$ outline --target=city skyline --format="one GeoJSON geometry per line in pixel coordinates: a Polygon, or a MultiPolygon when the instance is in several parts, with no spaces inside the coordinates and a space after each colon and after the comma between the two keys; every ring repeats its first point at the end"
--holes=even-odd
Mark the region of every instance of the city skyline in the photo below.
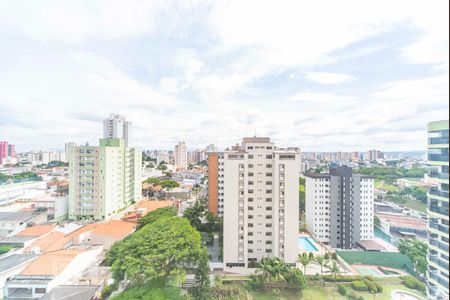
{"type": "Polygon", "coordinates": [[[1,138],[15,144],[18,150],[61,148],[67,141],[95,143],[102,130],[97,124],[112,113],[124,114],[134,125],[134,141],[136,146],[146,149],[171,149],[179,140],[185,140],[190,147],[197,148],[213,143],[221,148],[231,145],[240,136],[269,136],[281,147],[295,145],[306,151],[365,150],[367,146],[388,151],[426,149],[426,124],[431,121],[445,119],[448,114],[448,1],[407,1],[364,3],[349,0],[347,4],[329,2],[299,3],[264,3],[231,1],[177,2],[154,1],[150,2],[97,2],[88,4],[82,1],[55,4],[10,2],[0,2],[0,35],[2,39],[0,70],[0,126],[1,138]]]}

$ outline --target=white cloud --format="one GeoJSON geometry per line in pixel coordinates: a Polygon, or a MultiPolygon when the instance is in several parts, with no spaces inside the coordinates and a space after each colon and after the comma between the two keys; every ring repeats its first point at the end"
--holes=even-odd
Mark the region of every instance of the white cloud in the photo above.
{"type": "Polygon", "coordinates": [[[247,134],[271,135],[282,146],[301,146],[309,150],[347,150],[371,148],[412,149],[426,146],[425,130],[418,130],[428,122],[448,114],[448,74],[442,75],[448,68],[448,2],[419,0],[377,1],[241,1],[237,0],[185,1],[45,1],[33,2],[0,0],[0,36],[5,37],[0,54],[7,62],[0,62],[0,138],[8,139],[24,148],[60,147],[68,140],[95,142],[101,131],[101,119],[113,112],[127,115],[135,127],[133,136],[137,145],[149,148],[170,148],[177,140],[186,140],[191,148],[212,143],[227,147],[247,134]],[[397,81],[382,84],[389,79],[377,77],[378,65],[355,66],[351,59],[369,57],[375,53],[394,50],[402,61],[389,57],[391,65],[434,64],[416,69],[414,73],[399,72],[397,81]],[[406,46],[384,40],[379,44],[369,39],[385,33],[393,34],[392,40],[397,38],[396,31],[407,35],[406,46]],[[311,72],[309,70],[330,70],[323,65],[344,64],[337,69],[345,73],[311,72]],[[323,84],[322,89],[312,90],[307,80],[323,84]],[[345,50],[356,43],[360,43],[358,50],[345,50]],[[289,81],[287,73],[302,74],[289,81]]]}
{"type": "Polygon", "coordinates": [[[321,72],[307,72],[305,76],[306,79],[312,82],[314,82],[322,84],[332,84],[330,85],[341,84],[355,79],[354,78],[354,77],[350,75],[341,73],[321,72]]]}
{"type": "Polygon", "coordinates": [[[341,103],[345,101],[352,100],[353,98],[348,96],[344,96],[327,93],[311,92],[303,92],[301,93],[295,94],[289,97],[288,98],[289,101],[293,101],[298,102],[307,101],[312,102],[317,104],[324,103],[341,103]]]}

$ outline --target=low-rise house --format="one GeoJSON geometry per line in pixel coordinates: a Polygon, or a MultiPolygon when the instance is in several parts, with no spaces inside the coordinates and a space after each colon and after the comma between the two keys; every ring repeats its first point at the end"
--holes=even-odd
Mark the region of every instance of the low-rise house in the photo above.
{"type": "Polygon", "coordinates": [[[390,213],[377,213],[376,215],[380,221],[380,228],[388,235],[400,238],[402,237],[417,236],[422,238],[426,238],[427,234],[427,223],[423,220],[402,214],[390,213]]]}
{"type": "Polygon", "coordinates": [[[37,255],[31,254],[11,254],[0,259],[0,299],[3,299],[4,295],[3,294],[4,287],[6,280],[10,277],[18,274],[35,259],[37,258],[37,255]]]}
{"type": "Polygon", "coordinates": [[[20,231],[26,227],[30,224],[41,224],[47,222],[47,215],[46,211],[20,211],[18,212],[0,212],[0,237],[4,237],[15,234],[15,233],[20,231]]]}
{"type": "Polygon", "coordinates": [[[42,254],[33,261],[18,274],[7,279],[4,289],[6,300],[20,299],[25,300],[29,299],[32,300],[39,299],[58,285],[62,285],[69,280],[75,275],[83,271],[96,260],[97,255],[103,250],[102,247],[97,247],[88,249],[60,250],[42,254]]]}

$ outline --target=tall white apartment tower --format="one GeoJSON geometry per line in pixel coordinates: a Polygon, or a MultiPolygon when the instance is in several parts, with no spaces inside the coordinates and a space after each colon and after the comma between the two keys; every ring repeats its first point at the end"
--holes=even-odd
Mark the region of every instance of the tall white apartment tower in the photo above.
{"type": "Polygon", "coordinates": [[[241,145],[225,151],[223,155],[223,177],[224,229],[224,263],[226,272],[245,273],[264,257],[278,257],[289,263],[295,263],[298,254],[299,188],[299,166],[300,154],[298,149],[285,150],[276,148],[269,138],[265,137],[244,138],[241,145]]]}
{"type": "Polygon", "coordinates": [[[176,146],[175,144],[174,153],[175,167],[178,169],[187,169],[187,148],[185,143],[183,142],[179,142],[176,146]]]}
{"type": "Polygon", "coordinates": [[[374,211],[374,179],[369,176],[353,173],[351,168],[343,166],[330,169],[330,173],[322,173],[306,174],[306,201],[305,208],[307,229],[318,239],[323,243],[333,248],[351,249],[356,247],[358,242],[362,240],[373,240],[374,211]]]}
{"type": "Polygon", "coordinates": [[[109,118],[105,119],[103,122],[103,129],[104,131],[103,138],[108,139],[119,138],[125,140],[125,147],[129,147],[131,140],[131,131],[132,123],[126,120],[125,116],[121,115],[111,114],[109,118]]]}

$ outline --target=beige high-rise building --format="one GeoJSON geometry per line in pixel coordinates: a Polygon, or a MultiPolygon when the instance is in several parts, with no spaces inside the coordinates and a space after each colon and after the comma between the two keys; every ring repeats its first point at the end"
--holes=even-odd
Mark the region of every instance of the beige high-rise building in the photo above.
{"type": "Polygon", "coordinates": [[[72,143],[68,145],[69,161],[69,220],[103,220],[109,218],[123,208],[141,199],[141,184],[142,152],[136,148],[126,148],[124,139],[100,139],[100,146],[78,146],[72,143]]]}
{"type": "Polygon", "coordinates": [[[103,129],[104,133],[103,137],[111,139],[116,138],[124,139],[125,147],[130,147],[132,140],[132,123],[126,120],[126,117],[122,115],[111,114],[109,118],[105,119],[103,122],[103,129]]]}
{"type": "Polygon", "coordinates": [[[176,145],[175,146],[174,151],[174,155],[175,167],[178,169],[187,169],[187,148],[185,143],[184,142],[180,142],[176,145]]]}
{"type": "MultiPolygon", "coordinates": [[[[278,257],[289,263],[295,263],[298,255],[299,187],[299,179],[300,153],[298,149],[277,149],[268,137],[252,137],[243,139],[242,144],[223,152],[223,167],[218,174],[221,190],[223,194],[224,228],[224,270],[230,272],[245,273],[264,257],[278,257]]],[[[222,164],[222,159],[218,162],[222,164]]]]}

